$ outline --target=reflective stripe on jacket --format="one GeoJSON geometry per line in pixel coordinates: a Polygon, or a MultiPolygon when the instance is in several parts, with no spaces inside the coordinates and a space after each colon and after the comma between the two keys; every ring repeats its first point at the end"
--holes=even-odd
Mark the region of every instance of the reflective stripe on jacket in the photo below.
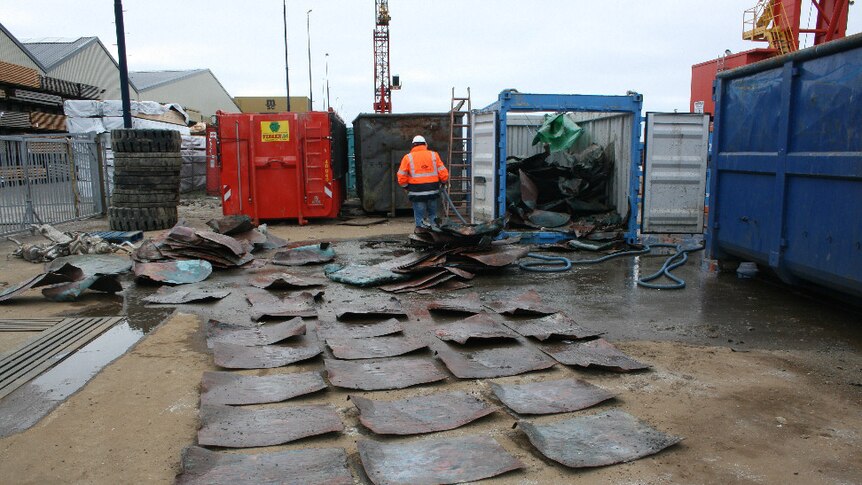
{"type": "Polygon", "coordinates": [[[412,148],[410,152],[402,158],[397,177],[399,185],[407,189],[410,197],[436,196],[439,192],[439,183],[448,181],[449,174],[438,152],[431,151],[424,145],[419,145],[412,148]]]}

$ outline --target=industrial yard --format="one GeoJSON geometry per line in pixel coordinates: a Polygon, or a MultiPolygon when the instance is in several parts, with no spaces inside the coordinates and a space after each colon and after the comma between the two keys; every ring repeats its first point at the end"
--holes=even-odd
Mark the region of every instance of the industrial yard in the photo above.
{"type": "Polygon", "coordinates": [[[156,0],[145,6],[114,0],[113,11],[13,6],[0,25],[0,425],[0,479],[3,483],[364,484],[843,484],[862,483],[862,134],[862,19],[849,0],[753,0],[718,9],[708,1],[690,7],[715,9],[709,22],[693,24],[668,0],[625,6],[562,2],[527,11],[511,0],[488,6],[445,0],[420,5],[399,0],[325,3],[297,0],[256,4],[254,11],[224,1],[206,9],[156,0]],[[433,25],[434,37],[414,35],[433,25]]]}

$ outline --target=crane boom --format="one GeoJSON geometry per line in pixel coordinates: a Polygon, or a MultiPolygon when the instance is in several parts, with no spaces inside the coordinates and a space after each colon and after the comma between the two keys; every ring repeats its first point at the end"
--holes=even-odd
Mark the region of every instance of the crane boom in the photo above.
{"type": "Polygon", "coordinates": [[[388,6],[388,0],[375,0],[375,11],[376,19],[373,37],[374,49],[374,102],[373,107],[375,113],[392,113],[391,94],[390,57],[389,52],[389,26],[390,18],[388,6]]]}

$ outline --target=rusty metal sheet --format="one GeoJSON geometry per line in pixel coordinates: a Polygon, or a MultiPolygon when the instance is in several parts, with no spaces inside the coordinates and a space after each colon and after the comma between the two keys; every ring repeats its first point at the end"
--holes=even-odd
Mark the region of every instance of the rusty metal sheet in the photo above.
{"type": "Polygon", "coordinates": [[[567,341],[541,344],[540,349],[562,364],[581,367],[589,367],[593,366],[619,372],[626,372],[646,369],[650,366],[631,358],[604,339],[600,338],[592,340],[571,342],[567,341]]]}
{"type": "Polygon", "coordinates": [[[250,216],[246,215],[229,215],[219,218],[210,220],[206,223],[214,232],[227,235],[231,235],[243,233],[250,231],[254,229],[254,225],[250,216]]]}
{"type": "Polygon", "coordinates": [[[330,243],[325,242],[317,244],[297,247],[276,253],[272,259],[272,264],[287,266],[296,266],[310,264],[319,264],[331,261],[335,258],[335,253],[330,243]]]}
{"type": "Polygon", "coordinates": [[[380,337],[346,339],[340,338],[325,339],[335,358],[348,360],[392,357],[412,352],[427,347],[426,343],[417,338],[404,336],[384,336],[380,337]]]}
{"type": "Polygon", "coordinates": [[[381,390],[405,388],[415,385],[439,381],[448,377],[432,360],[421,358],[399,357],[395,358],[355,361],[349,361],[333,359],[324,359],[325,366],[330,383],[338,387],[361,390],[381,390]]]}
{"type": "Polygon", "coordinates": [[[149,303],[162,304],[181,304],[194,302],[219,300],[229,295],[232,291],[208,288],[195,287],[190,285],[177,288],[167,287],[160,287],[158,291],[154,294],[146,297],[143,300],[149,303]]]}
{"type": "Polygon", "coordinates": [[[494,412],[499,409],[474,396],[462,391],[456,391],[407,398],[393,401],[373,400],[356,395],[349,395],[350,400],[360,410],[360,422],[376,434],[408,435],[435,432],[457,428],[494,412]]]}
{"type": "Polygon", "coordinates": [[[212,451],[198,446],[191,446],[184,449],[182,456],[182,471],[176,478],[176,485],[219,485],[264,484],[303,485],[315,484],[324,485],[353,485],[353,479],[347,464],[347,454],[343,448],[316,448],[291,450],[254,454],[229,453],[212,451]]]}
{"type": "Polygon", "coordinates": [[[428,311],[441,312],[462,313],[477,314],[486,311],[484,304],[480,299],[478,293],[472,292],[462,297],[454,298],[450,298],[432,301],[427,307],[428,311]]]}
{"type": "Polygon", "coordinates": [[[407,317],[407,313],[402,308],[400,300],[394,297],[386,299],[367,299],[352,305],[339,308],[336,312],[336,316],[338,320],[346,320],[358,318],[401,317],[407,317]]]}
{"type": "Polygon", "coordinates": [[[256,321],[266,318],[289,318],[296,317],[311,318],[317,316],[317,311],[314,304],[315,295],[311,293],[305,292],[289,295],[283,298],[272,295],[266,292],[254,291],[246,292],[246,299],[252,305],[251,312],[251,318],[256,321]]]}
{"type": "Polygon", "coordinates": [[[247,243],[253,246],[261,246],[267,242],[267,235],[263,233],[256,229],[249,230],[237,233],[229,234],[233,238],[238,241],[247,243]]]}
{"type": "Polygon", "coordinates": [[[463,379],[488,378],[517,375],[522,373],[551,368],[557,363],[541,353],[526,345],[509,345],[472,351],[462,350],[456,350],[447,344],[442,344],[434,347],[438,357],[443,361],[448,369],[457,377],[463,379]]]}
{"type": "Polygon", "coordinates": [[[260,248],[265,250],[276,249],[284,247],[288,245],[288,241],[279,237],[274,235],[267,231],[265,233],[266,239],[265,243],[255,245],[260,248]]]}
{"type": "Polygon", "coordinates": [[[499,475],[523,467],[522,463],[515,457],[509,453],[492,438],[487,436],[465,436],[459,437],[420,440],[405,442],[382,443],[373,440],[361,439],[356,443],[363,466],[368,476],[375,485],[449,484],[470,482],[499,475]]]}
{"type": "Polygon", "coordinates": [[[196,283],[205,280],[212,272],[212,266],[209,261],[199,260],[182,260],[178,261],[143,263],[136,263],[134,266],[134,273],[136,277],[145,281],[178,285],[181,284],[196,283]]]}
{"type": "Polygon", "coordinates": [[[498,313],[513,315],[548,315],[557,313],[557,310],[548,306],[543,303],[540,295],[534,290],[530,290],[513,298],[505,300],[490,302],[487,306],[498,313]]]}
{"type": "Polygon", "coordinates": [[[246,252],[241,243],[232,237],[210,231],[197,231],[197,234],[203,239],[223,248],[227,249],[234,253],[237,256],[243,256],[246,252]]]}
{"type": "MultiPolygon", "coordinates": [[[[417,276],[411,279],[385,285],[379,286],[378,289],[389,292],[396,292],[404,290],[410,290],[422,286],[443,275],[447,275],[447,271],[441,269],[417,276]]],[[[405,275],[399,275],[401,280],[405,279],[405,275]]]]}
{"type": "Polygon", "coordinates": [[[523,430],[533,445],[546,457],[572,468],[595,467],[627,462],[654,454],[681,441],[681,437],[669,435],[657,430],[646,423],[622,411],[616,409],[593,415],[578,417],[543,425],[519,420],[518,427],[523,430]]]}
{"type": "Polygon", "coordinates": [[[463,345],[470,340],[484,340],[517,339],[519,335],[501,323],[499,317],[485,313],[480,313],[459,321],[439,327],[434,330],[435,335],[440,339],[446,341],[453,341],[463,345]]]}
{"type": "Polygon", "coordinates": [[[86,254],[82,255],[74,255],[59,257],[46,264],[45,271],[50,272],[60,269],[63,265],[68,264],[80,269],[86,276],[100,274],[118,274],[125,273],[131,270],[133,264],[131,259],[127,256],[121,256],[109,254],[86,254]]]}
{"type": "Polygon", "coordinates": [[[360,287],[370,287],[398,281],[406,279],[405,275],[399,274],[378,266],[372,266],[361,264],[350,264],[344,265],[332,264],[324,267],[324,272],[327,278],[333,281],[360,287]]]}
{"type": "Polygon", "coordinates": [[[81,280],[54,286],[42,290],[42,294],[50,300],[60,302],[74,301],[87,289],[108,293],[117,293],[124,289],[115,274],[102,275],[102,274],[88,276],[81,280]]]}
{"type": "Polygon", "coordinates": [[[0,302],[10,299],[19,295],[32,288],[49,285],[72,282],[77,280],[81,280],[84,276],[82,270],[69,264],[65,264],[61,267],[54,271],[38,274],[16,285],[6,289],[0,292],[0,302]]]}
{"type": "Polygon", "coordinates": [[[490,383],[493,392],[504,404],[514,411],[520,414],[547,414],[569,412],[584,409],[613,398],[615,394],[580,379],[571,378],[519,384],[504,384],[490,383]]]}
{"type": "Polygon", "coordinates": [[[272,368],[285,366],[297,362],[315,357],[322,352],[318,344],[312,344],[289,346],[282,345],[248,346],[214,341],[213,346],[214,363],[223,368],[246,369],[272,368]]]}
{"type": "Polygon", "coordinates": [[[474,285],[455,280],[448,280],[437,286],[433,289],[428,289],[416,290],[416,294],[432,294],[447,293],[474,287],[472,286],[474,285]]]}
{"type": "Polygon", "coordinates": [[[282,272],[275,272],[273,273],[259,274],[251,279],[250,284],[253,286],[264,289],[298,289],[325,285],[326,281],[320,278],[308,277],[301,277],[282,272]]]}
{"type": "Polygon", "coordinates": [[[347,339],[367,338],[395,334],[403,331],[403,327],[397,319],[392,318],[385,321],[377,323],[352,323],[330,322],[318,322],[318,332],[322,338],[347,339]]]}
{"type": "Polygon", "coordinates": [[[490,267],[501,267],[508,266],[526,255],[529,251],[528,247],[515,246],[503,247],[492,246],[491,251],[479,252],[463,252],[459,255],[465,257],[490,267]]]}
{"type": "Polygon", "coordinates": [[[548,316],[536,319],[515,321],[508,321],[502,322],[507,326],[522,336],[533,337],[539,340],[544,341],[552,338],[557,339],[563,338],[568,339],[580,339],[598,336],[602,333],[586,329],[577,324],[574,319],[563,313],[557,313],[548,316]]]}
{"type": "Polygon", "coordinates": [[[342,431],[344,427],[334,407],[327,405],[316,405],[285,407],[281,408],[252,409],[222,405],[201,405],[200,410],[201,427],[198,431],[198,445],[238,448],[269,446],[291,442],[306,437],[342,431]]]}
{"type": "Polygon", "coordinates": [[[376,264],[375,266],[393,271],[412,266],[434,256],[436,254],[432,251],[414,251],[398,257],[376,264]]]}
{"type": "Polygon", "coordinates": [[[201,383],[201,394],[200,401],[202,405],[212,404],[239,405],[281,402],[299,396],[319,391],[328,387],[319,372],[307,372],[283,374],[273,374],[262,376],[244,375],[233,372],[205,371],[201,383]]]}
{"type": "Polygon", "coordinates": [[[249,346],[257,346],[274,344],[294,336],[306,334],[306,326],[302,319],[298,317],[288,321],[258,325],[251,327],[221,322],[212,319],[207,323],[206,330],[207,341],[209,346],[216,342],[221,342],[249,346]]]}

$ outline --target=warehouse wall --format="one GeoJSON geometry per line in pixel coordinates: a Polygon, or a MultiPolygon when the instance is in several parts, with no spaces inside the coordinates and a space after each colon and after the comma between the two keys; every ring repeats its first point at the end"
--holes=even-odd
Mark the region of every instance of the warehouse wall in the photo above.
{"type": "Polygon", "coordinates": [[[183,106],[200,112],[202,116],[206,119],[215,114],[218,109],[227,112],[240,112],[240,109],[211,72],[207,70],[189,77],[141,91],[141,98],[162,103],[177,103],[183,106]]]}
{"type": "Polygon", "coordinates": [[[5,32],[0,29],[0,61],[27,67],[36,70],[40,73],[45,74],[42,70],[5,32]]]}
{"type": "MultiPolygon", "coordinates": [[[[84,83],[100,87],[105,90],[99,98],[103,100],[112,100],[121,99],[119,70],[113,59],[99,42],[93,42],[62,63],[51,68],[47,75],[68,81],[84,83]]],[[[130,82],[130,98],[134,100],[141,100],[137,92],[130,82]]]]}

